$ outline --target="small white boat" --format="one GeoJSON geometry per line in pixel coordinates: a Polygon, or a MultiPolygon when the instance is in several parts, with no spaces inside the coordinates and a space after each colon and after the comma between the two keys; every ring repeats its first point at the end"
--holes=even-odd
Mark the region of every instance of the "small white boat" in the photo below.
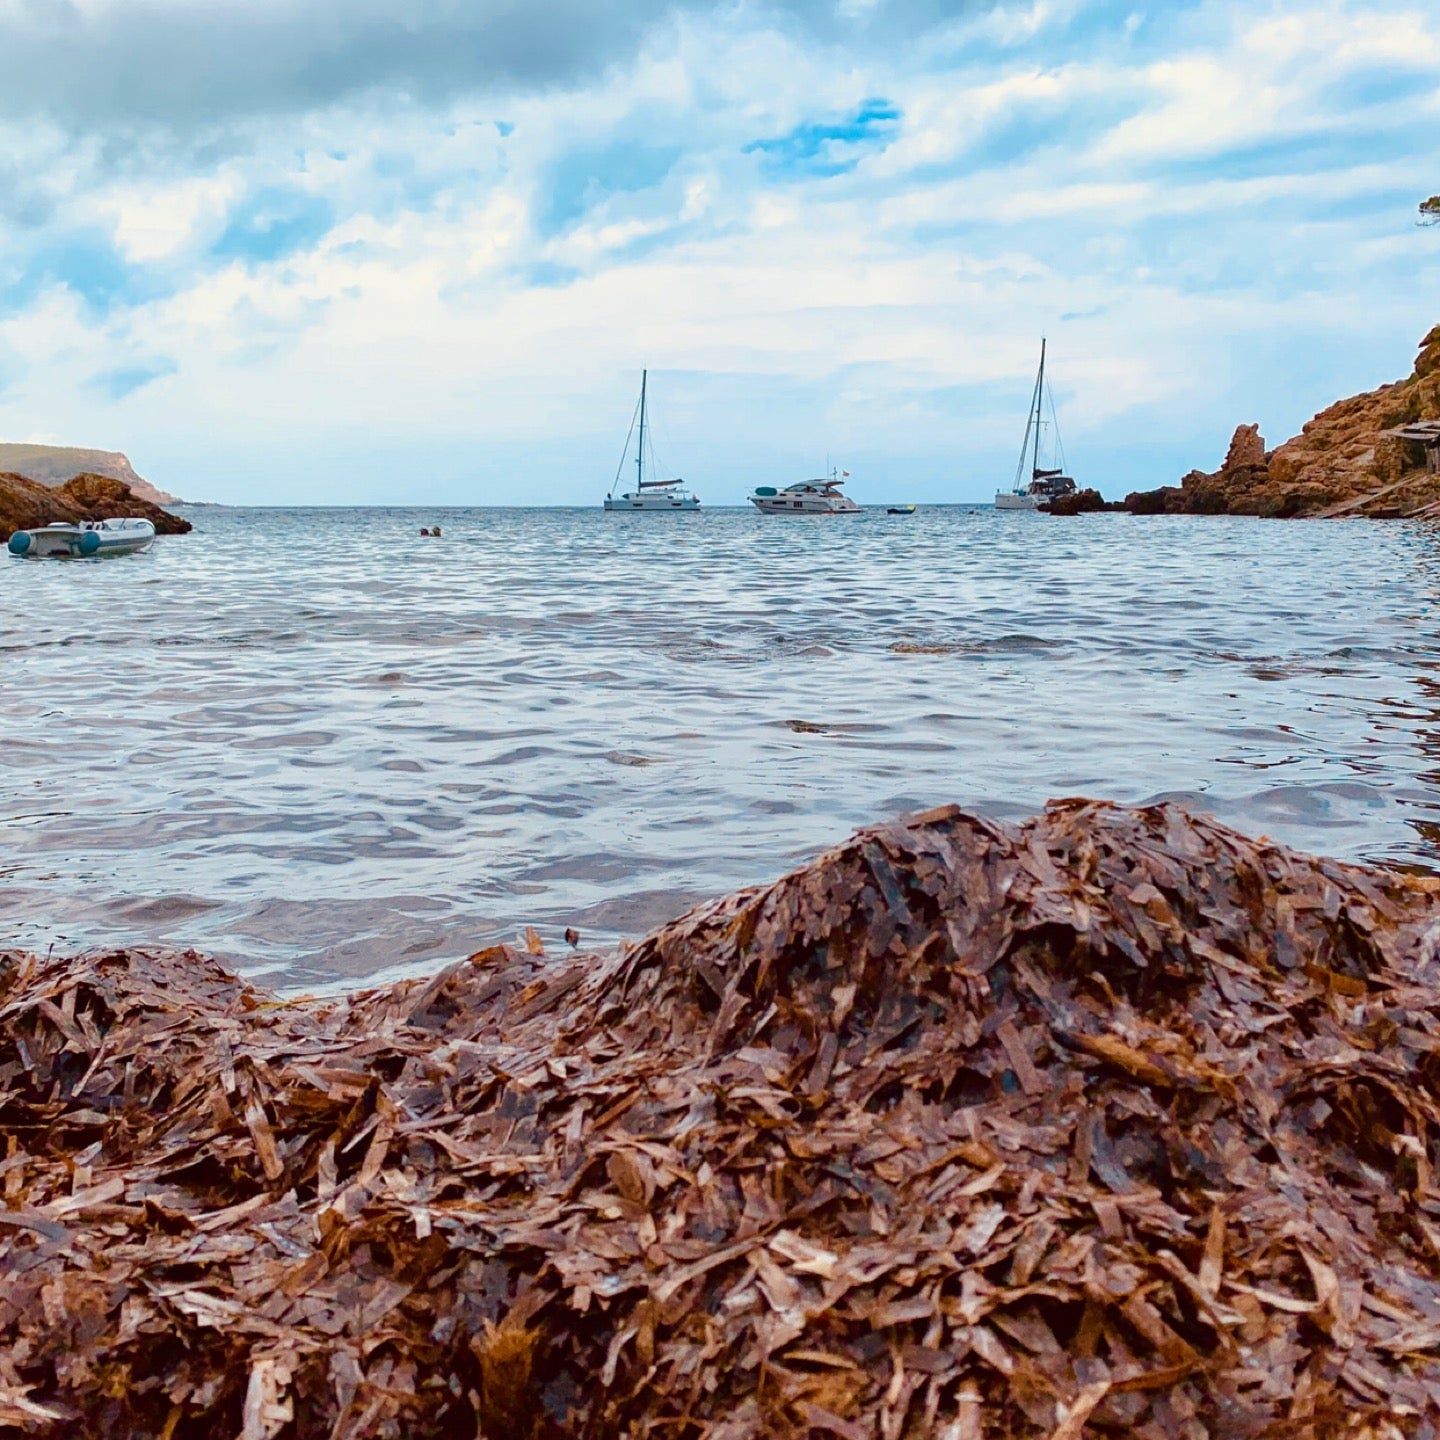
{"type": "Polygon", "coordinates": [[[54,523],[33,529],[13,532],[8,543],[9,554],[23,558],[98,558],[144,551],[153,543],[156,533],[154,523],[144,518],[115,518],[98,521],[85,521],[78,524],[54,523]]]}
{"type": "MultiPolygon", "coordinates": [[[[647,436],[647,393],[648,371],[642,371],[642,386],[637,409],[639,434],[635,457],[637,473],[635,490],[616,495],[630,446],[629,435],[610,492],[604,499],[603,508],[607,511],[646,512],[682,512],[699,510],[699,497],[686,488],[682,479],[646,479],[647,457],[653,474],[655,467],[652,436],[647,436]]],[[[635,421],[632,417],[631,436],[635,431],[635,421]]]]}
{"type": "Polygon", "coordinates": [[[782,489],[760,485],[748,498],[763,514],[861,514],[861,507],[852,499],[842,493],[840,488],[849,472],[836,473],[833,468],[830,477],[798,482],[782,489]]]}
{"type": "Polygon", "coordinates": [[[1027,418],[1025,437],[1014,483],[1011,489],[997,492],[994,503],[997,510],[1037,510],[1041,503],[1077,493],[1076,482],[1065,473],[1064,459],[1052,395],[1047,389],[1045,381],[1046,341],[1042,339],[1040,366],[1027,418]],[[1048,424],[1054,429],[1054,466],[1046,467],[1041,464],[1042,433],[1048,424]],[[1048,397],[1050,421],[1044,419],[1044,408],[1048,397]],[[1031,468],[1028,482],[1023,478],[1028,461],[1031,468]]]}

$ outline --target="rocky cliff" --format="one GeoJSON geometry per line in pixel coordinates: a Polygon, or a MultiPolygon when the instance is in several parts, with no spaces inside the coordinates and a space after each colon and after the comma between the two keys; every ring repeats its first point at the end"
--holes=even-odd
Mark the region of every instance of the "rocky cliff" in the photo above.
{"type": "Polygon", "coordinates": [[[81,474],[91,474],[110,477],[125,484],[136,497],[156,505],[175,503],[176,497],[160,490],[135,472],[127,456],[121,452],[21,443],[0,443],[0,472],[20,473],[45,486],[58,486],[81,474]]]}
{"type": "Polygon", "coordinates": [[[129,486],[109,475],[83,473],[54,488],[14,473],[0,472],[0,541],[6,540],[16,529],[29,529],[51,523],[138,516],[152,520],[159,534],[183,534],[193,529],[190,522],[135,494],[129,486]]]}
{"type": "Polygon", "coordinates": [[[1256,425],[1242,425],[1236,432],[1225,461],[1217,472],[1192,471],[1179,486],[1129,495],[1124,505],[1134,513],[1244,514],[1281,517],[1347,513],[1381,516],[1411,515],[1440,503],[1440,474],[1428,472],[1422,447],[1391,432],[1418,421],[1440,421],[1440,329],[1439,325],[1426,336],[1409,378],[1339,402],[1318,413],[1297,436],[1268,451],[1256,425]]]}

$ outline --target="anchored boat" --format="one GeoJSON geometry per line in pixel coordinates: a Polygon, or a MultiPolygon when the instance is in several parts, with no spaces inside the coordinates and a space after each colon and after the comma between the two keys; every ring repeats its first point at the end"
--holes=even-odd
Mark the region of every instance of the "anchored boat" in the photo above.
{"type": "Polygon", "coordinates": [[[1036,510],[1041,503],[1076,493],[1076,482],[1065,473],[1064,458],[1052,394],[1046,387],[1046,342],[1043,338],[1040,365],[1031,404],[1027,414],[1025,437],[1013,487],[997,492],[994,504],[998,510],[1036,510]],[[1053,467],[1044,467],[1041,462],[1043,432],[1048,425],[1053,431],[1053,467]],[[1044,411],[1048,401],[1050,420],[1044,419],[1044,411]],[[1030,470],[1028,483],[1025,478],[1027,462],[1030,470]]]}
{"type": "Polygon", "coordinates": [[[639,434],[635,454],[637,474],[635,490],[615,495],[629,453],[631,437],[635,434],[636,422],[634,418],[611,491],[602,503],[606,511],[678,512],[699,510],[700,500],[680,479],[646,479],[647,450],[652,475],[655,469],[652,437],[647,434],[647,391],[648,371],[642,371],[642,385],[637,409],[639,434]]]}
{"type": "Polygon", "coordinates": [[[54,523],[41,527],[13,532],[8,543],[9,554],[22,558],[99,558],[143,551],[153,543],[156,533],[154,523],[144,518],[115,518],[98,521],[85,521],[78,524],[54,523]]]}
{"type": "Polygon", "coordinates": [[[836,472],[833,468],[830,477],[803,481],[781,489],[769,486],[759,486],[748,498],[763,514],[849,514],[861,512],[861,507],[840,489],[849,472],[836,472]]]}

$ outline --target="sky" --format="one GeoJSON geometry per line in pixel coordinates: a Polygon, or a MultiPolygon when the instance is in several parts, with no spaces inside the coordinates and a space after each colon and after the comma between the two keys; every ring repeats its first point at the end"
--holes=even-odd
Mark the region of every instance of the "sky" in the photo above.
{"type": "Polygon", "coordinates": [[[1019,0],[606,0],[0,0],[0,438],[125,450],[144,476],[185,498],[244,504],[596,504],[613,482],[645,366],[660,462],[718,505],[840,465],[860,501],[983,501],[1013,478],[1042,334],[1070,472],[1113,498],[1218,465],[1234,426],[1256,420],[1274,445],[1330,401],[1408,373],[1418,340],[1440,317],[1440,232],[1416,226],[1416,203],[1440,188],[1440,8],[1430,0],[1019,0]]]}

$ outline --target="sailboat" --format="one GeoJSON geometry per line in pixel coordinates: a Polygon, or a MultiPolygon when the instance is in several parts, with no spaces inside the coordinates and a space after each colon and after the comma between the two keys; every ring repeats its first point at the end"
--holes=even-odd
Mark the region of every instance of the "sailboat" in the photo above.
{"type": "Polygon", "coordinates": [[[646,478],[647,460],[652,474],[655,469],[652,438],[647,432],[647,403],[648,371],[642,370],[642,385],[637,408],[638,424],[638,438],[635,450],[636,479],[634,491],[616,494],[630,449],[630,439],[635,435],[636,421],[634,417],[612,488],[602,503],[606,511],[680,512],[699,510],[701,501],[680,479],[660,479],[646,478]]]}
{"type": "Polygon", "coordinates": [[[1074,480],[1064,473],[1064,459],[1052,395],[1047,390],[1045,378],[1046,366],[1046,342],[1043,338],[1040,363],[1031,404],[1028,411],[1025,437],[1013,487],[996,493],[995,506],[998,510],[1036,510],[1041,503],[1075,493],[1077,488],[1074,480]],[[1052,468],[1042,465],[1041,449],[1043,432],[1048,424],[1054,433],[1052,468]],[[1050,420],[1046,421],[1043,414],[1048,399],[1050,420]],[[1027,463],[1029,467],[1028,481],[1026,477],[1027,463]]]}

